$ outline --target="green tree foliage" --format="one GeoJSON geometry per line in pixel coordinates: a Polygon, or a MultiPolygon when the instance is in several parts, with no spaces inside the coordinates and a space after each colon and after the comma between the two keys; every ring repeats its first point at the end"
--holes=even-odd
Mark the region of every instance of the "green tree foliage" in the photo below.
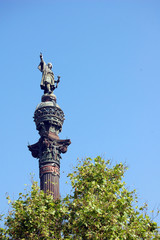
{"type": "Polygon", "coordinates": [[[63,217],[63,208],[59,200],[53,202],[53,197],[50,195],[44,194],[44,192],[39,190],[39,187],[35,181],[32,186],[31,191],[24,194],[20,193],[18,200],[12,202],[8,196],[8,202],[12,205],[12,209],[9,213],[6,219],[5,225],[7,226],[6,235],[9,237],[5,239],[28,239],[33,240],[52,239],[53,235],[57,239],[59,239],[59,234],[61,230],[62,223],[63,217]]]}
{"type": "Polygon", "coordinates": [[[152,239],[160,240],[160,235],[158,232],[158,228],[156,223],[152,221],[146,213],[146,205],[139,207],[137,205],[137,199],[135,191],[129,191],[125,188],[125,184],[122,180],[126,167],[122,164],[117,164],[111,168],[110,161],[105,161],[100,157],[93,159],[87,158],[75,168],[73,173],[69,174],[73,191],[63,199],[57,200],[53,200],[52,196],[44,194],[43,191],[39,190],[37,183],[33,183],[31,191],[24,194],[19,194],[18,200],[11,202],[9,198],[8,199],[11,205],[11,210],[6,218],[5,225],[6,229],[0,228],[0,239],[30,239],[28,240],[35,239],[43,240],[50,239],[70,239],[85,240],[89,239],[106,240],[128,240],[143,239],[147,240],[152,239]]]}

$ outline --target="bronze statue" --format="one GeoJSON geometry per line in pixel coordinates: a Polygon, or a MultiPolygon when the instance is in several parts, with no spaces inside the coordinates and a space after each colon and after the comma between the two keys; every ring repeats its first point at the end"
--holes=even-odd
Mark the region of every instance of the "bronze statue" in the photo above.
{"type": "Polygon", "coordinates": [[[57,81],[54,80],[54,75],[52,69],[51,71],[52,67],[52,64],[50,63],[46,64],[43,59],[42,53],[40,53],[40,60],[41,60],[39,65],[38,68],[42,73],[42,78],[40,86],[42,90],[43,89],[44,90],[44,94],[49,94],[53,93],[54,89],[58,87],[58,83],[60,82],[60,77],[59,75],[57,81]],[[55,84],[56,82],[56,86],[55,84]]]}

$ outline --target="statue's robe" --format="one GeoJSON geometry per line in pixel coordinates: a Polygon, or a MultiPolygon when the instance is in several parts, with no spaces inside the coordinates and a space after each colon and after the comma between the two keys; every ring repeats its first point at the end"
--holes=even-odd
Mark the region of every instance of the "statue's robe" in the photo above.
{"type": "Polygon", "coordinates": [[[55,86],[54,88],[54,75],[51,69],[49,69],[48,65],[43,61],[42,63],[41,61],[38,67],[38,68],[42,73],[42,77],[40,87],[41,85],[41,89],[45,89],[46,82],[48,84],[50,84],[51,88],[51,90],[54,90],[55,86]]]}

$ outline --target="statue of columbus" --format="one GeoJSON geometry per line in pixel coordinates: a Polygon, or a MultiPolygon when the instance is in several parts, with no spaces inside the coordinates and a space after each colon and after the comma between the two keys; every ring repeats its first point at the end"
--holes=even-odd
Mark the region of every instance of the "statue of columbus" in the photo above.
{"type": "Polygon", "coordinates": [[[58,83],[60,82],[60,77],[59,75],[57,81],[54,80],[54,75],[52,69],[52,64],[50,63],[47,64],[44,62],[42,53],[40,53],[40,63],[38,67],[38,68],[42,73],[42,77],[40,87],[44,90],[44,94],[49,94],[53,93],[54,89],[58,87],[58,83]],[[56,82],[56,86],[55,84],[56,82]]]}

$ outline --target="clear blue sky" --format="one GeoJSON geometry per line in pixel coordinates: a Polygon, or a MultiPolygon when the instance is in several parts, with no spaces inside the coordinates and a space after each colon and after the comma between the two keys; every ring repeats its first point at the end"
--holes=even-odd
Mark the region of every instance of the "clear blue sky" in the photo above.
{"type": "Polygon", "coordinates": [[[93,157],[100,155],[113,160],[113,163],[125,161],[129,168],[125,180],[130,189],[136,188],[141,203],[148,202],[149,210],[160,207],[160,106],[160,0],[134,0],[130,1],[118,0],[92,0],[22,1],[0,0],[0,52],[1,80],[0,109],[1,113],[0,122],[1,129],[0,150],[1,162],[0,186],[1,214],[8,209],[4,193],[8,192],[12,198],[17,198],[19,192],[23,192],[24,184],[30,184],[30,173],[35,173],[35,179],[39,181],[38,170],[38,161],[32,157],[27,148],[28,142],[33,145],[39,138],[35,125],[32,118],[36,107],[41,100],[42,91],[40,87],[41,74],[37,68],[39,61],[39,53],[42,52],[46,62],[52,62],[55,76],[60,75],[62,80],[55,92],[58,103],[64,112],[66,117],[60,138],[70,138],[72,142],[67,153],[62,156],[61,167],[60,191],[62,196],[69,192],[70,186],[65,184],[67,174],[76,163],[77,158],[93,157]]]}

